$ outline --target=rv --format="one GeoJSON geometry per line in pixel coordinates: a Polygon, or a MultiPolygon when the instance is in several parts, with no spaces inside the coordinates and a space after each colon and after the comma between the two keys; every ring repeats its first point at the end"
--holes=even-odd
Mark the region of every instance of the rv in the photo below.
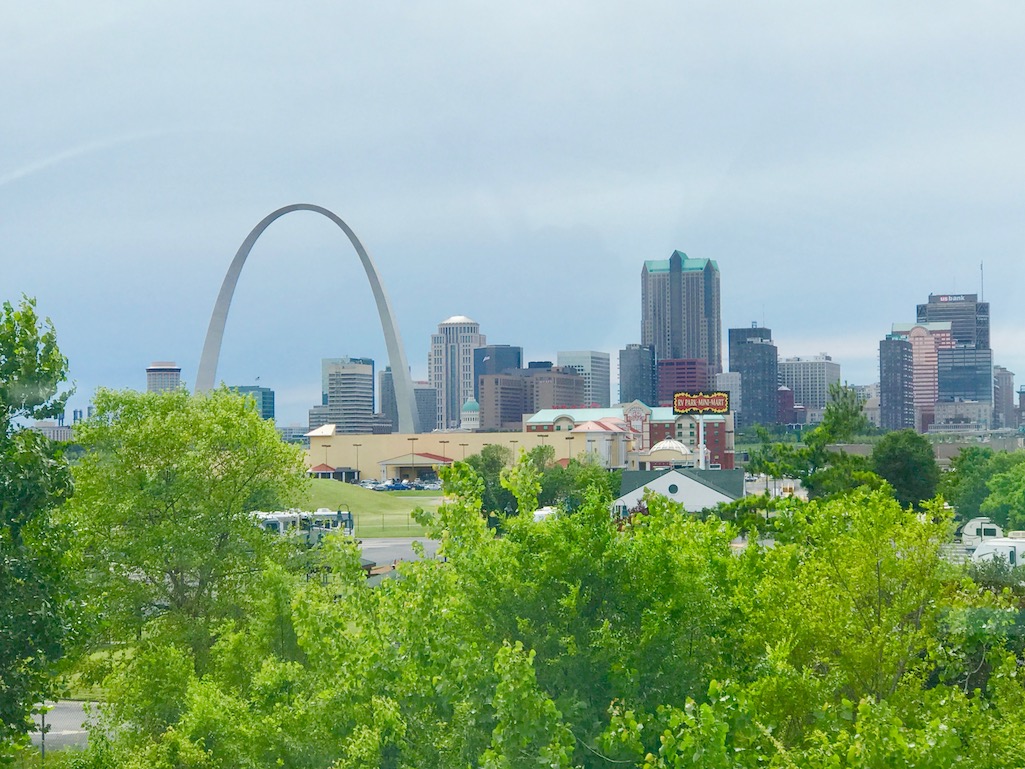
{"type": "Polygon", "coordinates": [[[346,536],[352,536],[354,532],[354,521],[352,513],[347,510],[332,511],[326,508],[321,508],[314,512],[295,510],[268,512],[256,511],[253,514],[257,524],[267,531],[284,536],[297,536],[305,539],[309,545],[317,544],[326,534],[341,530],[346,536]]]}
{"type": "Polygon", "coordinates": [[[975,549],[971,556],[971,560],[975,562],[982,562],[994,559],[1000,559],[1006,562],[1012,567],[1016,567],[1020,565],[1025,554],[1025,538],[1011,537],[998,537],[985,540],[975,549]]]}
{"type": "Polygon", "coordinates": [[[965,523],[961,530],[961,543],[967,547],[977,547],[985,541],[1005,537],[1000,527],[987,517],[976,517],[965,523]]]}

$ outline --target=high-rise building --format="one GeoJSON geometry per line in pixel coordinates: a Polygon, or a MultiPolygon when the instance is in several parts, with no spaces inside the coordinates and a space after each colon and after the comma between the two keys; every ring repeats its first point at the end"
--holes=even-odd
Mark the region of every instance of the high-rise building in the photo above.
{"type": "Polygon", "coordinates": [[[313,430],[326,424],[335,424],[337,433],[370,433],[374,431],[374,360],[367,358],[332,358],[322,360],[322,382],[325,388],[322,394],[322,404],[309,410],[309,429],[313,430]]]}
{"type": "MultiPolygon", "coordinates": [[[[427,425],[427,430],[433,430],[435,425],[437,410],[436,393],[434,389],[428,382],[420,381],[413,381],[413,387],[416,406],[415,423],[414,427],[419,432],[424,430],[423,425],[427,425]]],[[[393,378],[390,365],[378,373],[378,387],[380,407],[380,411],[393,432],[398,429],[398,410],[393,378]]]]}
{"type": "Polygon", "coordinates": [[[936,321],[911,324],[893,324],[891,330],[892,335],[905,337],[912,344],[913,372],[913,396],[915,416],[914,428],[920,432],[926,432],[935,419],[935,406],[938,399],[938,350],[952,347],[954,343],[951,331],[951,321],[936,321]]]}
{"type": "Polygon", "coordinates": [[[486,374],[499,374],[509,370],[520,369],[523,365],[523,356],[522,347],[504,345],[486,345],[473,350],[473,377],[474,389],[473,396],[479,403],[480,399],[479,384],[480,377],[486,374]]]}
{"type": "Polygon", "coordinates": [[[779,383],[791,388],[794,392],[795,403],[805,406],[811,412],[822,412],[830,400],[829,388],[840,383],[840,365],[832,360],[831,356],[823,354],[806,358],[798,357],[787,358],[778,362],[779,383]]]}
{"type": "Polygon", "coordinates": [[[880,342],[879,352],[880,360],[880,426],[885,430],[897,430],[915,427],[914,374],[914,360],[912,343],[907,337],[899,334],[892,333],[880,342]]]}
{"type": "Polygon", "coordinates": [[[1018,419],[1014,401],[1014,373],[1002,366],[994,365],[993,369],[994,385],[994,426],[998,428],[1013,429],[1018,427],[1018,419]]]}
{"type": "Polygon", "coordinates": [[[716,391],[723,391],[729,394],[731,412],[741,412],[743,407],[741,377],[740,372],[728,371],[714,375],[713,386],[716,391]]]}
{"type": "Polygon", "coordinates": [[[270,388],[258,386],[237,386],[230,388],[244,396],[251,396],[255,401],[258,411],[263,419],[272,421],[275,417],[275,396],[274,391],[270,388]]]}
{"type": "Polygon", "coordinates": [[[993,377],[992,350],[965,345],[957,345],[952,348],[938,350],[937,362],[938,402],[975,401],[988,404],[993,404],[993,377]]]}
{"type": "Polygon", "coordinates": [[[968,345],[980,349],[990,349],[990,308],[988,302],[979,302],[977,294],[948,294],[936,295],[930,294],[927,303],[917,305],[917,319],[918,323],[939,322],[950,322],[952,335],[955,345],[968,345]]]}
{"type": "Polygon", "coordinates": [[[572,370],[584,378],[584,403],[585,407],[602,408],[610,408],[610,355],[604,352],[594,351],[560,351],[557,355],[558,367],[565,370],[572,370]]]}
{"type": "Polygon", "coordinates": [[[692,259],[682,252],[674,251],[668,260],[645,261],[642,271],[642,345],[653,345],[657,360],[670,359],[706,359],[712,375],[722,371],[720,302],[720,277],[717,262],[707,259],[692,259]]]}
{"type": "Polygon", "coordinates": [[[654,347],[650,345],[630,344],[619,352],[619,384],[620,390],[619,403],[639,401],[650,407],[657,405],[657,373],[654,347]]]}
{"type": "Polygon", "coordinates": [[[585,379],[573,370],[552,366],[549,361],[529,363],[526,369],[508,370],[501,374],[488,374],[481,377],[480,428],[484,430],[497,430],[520,429],[523,416],[547,408],[581,408],[585,402],[585,379]]]}
{"type": "Polygon", "coordinates": [[[728,329],[729,359],[729,370],[740,375],[741,402],[732,404],[733,411],[737,412],[736,421],[737,429],[744,429],[756,424],[767,425],[775,424],[778,416],[778,351],[771,338],[771,330],[754,324],[746,328],[728,329]]]}
{"type": "Polygon", "coordinates": [[[152,362],[146,370],[147,386],[147,392],[161,392],[181,389],[181,369],[176,363],[167,361],[152,362]]]}
{"type": "Polygon", "coordinates": [[[974,429],[989,429],[993,420],[993,365],[990,344],[990,303],[978,301],[977,294],[930,294],[928,302],[917,306],[918,322],[947,322],[951,324],[952,347],[937,350],[937,406],[936,429],[943,429],[943,423],[962,431],[968,423],[974,429]]]}
{"type": "Polygon", "coordinates": [[[707,361],[700,359],[667,359],[658,361],[657,366],[658,394],[658,406],[673,406],[674,394],[678,392],[688,392],[693,393],[707,390],[710,384],[709,369],[707,361]]]}
{"type": "MultiPolygon", "coordinates": [[[[438,332],[432,336],[428,361],[429,383],[437,391],[437,411],[434,429],[455,429],[459,426],[462,404],[474,395],[473,351],[486,345],[486,336],[480,333],[479,324],[466,316],[453,316],[439,324],[438,332]]],[[[430,426],[424,425],[423,429],[429,432],[430,426]]]]}

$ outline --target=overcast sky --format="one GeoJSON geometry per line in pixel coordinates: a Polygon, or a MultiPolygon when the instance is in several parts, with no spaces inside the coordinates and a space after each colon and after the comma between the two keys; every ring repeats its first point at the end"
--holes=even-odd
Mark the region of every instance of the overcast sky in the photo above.
{"type": "MultiPolygon", "coordinates": [[[[666,259],[674,249],[719,262],[723,329],[764,322],[784,356],[829,353],[852,384],[878,381],[877,341],[932,293],[979,292],[991,303],[993,359],[1025,378],[1025,267],[1025,3],[705,3],[237,2],[111,3],[4,2],[0,21],[0,300],[32,295],[53,320],[79,390],[72,404],[82,408],[97,386],[144,388],[147,363],[174,359],[192,384],[213,303],[229,262],[252,227],[279,206],[302,201],[328,207],[348,222],[374,257],[391,299],[415,378],[425,378],[430,334],[451,314],[477,319],[490,342],[522,345],[528,359],[553,359],[559,349],[616,350],[640,339],[640,273],[643,259],[666,259]]],[[[320,358],[344,355],[387,358],[373,300],[355,254],[333,224],[301,211],[273,223],[249,257],[229,317],[217,378],[235,384],[259,383],[276,389],[280,424],[304,422],[320,391],[320,358]]]]}

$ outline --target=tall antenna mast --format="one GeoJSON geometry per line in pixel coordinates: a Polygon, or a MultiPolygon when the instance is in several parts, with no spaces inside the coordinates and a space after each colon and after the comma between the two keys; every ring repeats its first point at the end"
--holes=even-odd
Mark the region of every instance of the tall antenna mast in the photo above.
{"type": "Polygon", "coordinates": [[[984,262],[980,261],[980,301],[984,301],[984,274],[983,263],[984,262]]]}

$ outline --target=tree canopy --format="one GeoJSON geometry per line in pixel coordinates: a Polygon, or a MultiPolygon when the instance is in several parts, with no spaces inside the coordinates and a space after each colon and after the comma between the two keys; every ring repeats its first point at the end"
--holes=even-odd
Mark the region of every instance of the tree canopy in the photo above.
{"type": "Polygon", "coordinates": [[[69,590],[63,531],[52,522],[52,511],[72,493],[71,478],[59,447],[38,432],[18,427],[19,420],[62,414],[67,394],[58,392],[67,375],[67,361],[59,351],[51,322],[38,319],[35,301],[24,297],[17,307],[5,301],[0,312],[0,759],[11,741],[25,734],[30,723],[28,717],[33,705],[48,694],[55,666],[73,637],[76,618],[69,590]]]}
{"type": "Polygon", "coordinates": [[[920,506],[922,502],[935,496],[939,485],[940,473],[931,443],[912,429],[889,432],[873,447],[871,458],[872,470],[890,484],[894,491],[895,498],[903,505],[920,506]]]}
{"type": "Polygon", "coordinates": [[[253,510],[285,509],[295,502],[306,481],[300,449],[281,442],[272,424],[260,418],[251,402],[225,389],[194,396],[182,390],[160,393],[99,391],[94,399],[95,415],[77,428],[77,439],[86,452],[74,469],[77,493],[66,514],[75,528],[85,574],[92,593],[101,597],[98,615],[103,636],[124,641],[158,628],[202,658],[220,622],[239,613],[241,601],[262,567],[268,543],[250,515],[253,510]]]}
{"type": "Polygon", "coordinates": [[[649,496],[647,513],[624,523],[609,517],[610,496],[593,485],[578,508],[535,523],[531,516],[512,516],[498,537],[482,516],[483,480],[467,462],[443,470],[447,502],[421,519],[440,544],[439,557],[400,565],[397,578],[370,588],[361,572],[355,542],[329,537],[318,552],[331,577],[313,581],[270,562],[251,583],[245,611],[224,619],[204,666],[197,666],[191,650],[166,636],[145,636],[108,679],[107,731],[93,740],[88,757],[92,767],[526,767],[530,766],[763,767],[1018,767],[1025,705],[1015,621],[1022,609],[1017,595],[978,585],[939,555],[952,527],[943,508],[925,502],[926,516],[899,505],[884,487],[812,503],[781,502],[772,521],[775,546],[734,549],[734,527],[712,515],[701,521],[663,497],[649,496]]]}

